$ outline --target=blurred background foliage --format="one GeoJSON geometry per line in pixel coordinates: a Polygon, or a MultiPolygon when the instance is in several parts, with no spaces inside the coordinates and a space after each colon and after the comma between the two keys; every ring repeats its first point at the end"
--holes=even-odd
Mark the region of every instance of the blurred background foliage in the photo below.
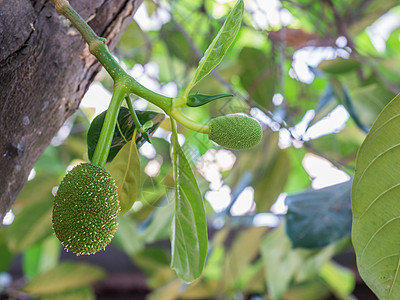
{"type": "MultiPolygon", "coordinates": [[[[121,217],[116,237],[106,250],[88,257],[77,257],[63,250],[51,229],[51,213],[54,190],[70,166],[88,160],[86,137],[90,121],[105,110],[113,83],[104,72],[100,73],[82,102],[81,109],[67,121],[35,166],[26,185],[0,228],[0,298],[81,299],[228,299],[356,299],[355,284],[361,282],[353,261],[337,262],[343,253],[352,253],[350,237],[351,226],[350,189],[357,149],[380,111],[400,90],[400,5],[398,1],[360,0],[247,0],[244,21],[237,37],[221,64],[191,91],[206,94],[231,93],[233,97],[220,99],[202,107],[186,109],[186,114],[194,120],[205,123],[215,116],[239,112],[248,113],[259,120],[264,130],[263,143],[248,151],[228,151],[218,147],[201,134],[179,127],[180,137],[205,199],[209,231],[209,250],[203,277],[189,285],[181,281],[170,267],[169,231],[173,209],[171,191],[173,180],[169,149],[171,131],[169,120],[158,114],[148,114],[158,127],[151,138],[152,144],[140,142],[141,186],[139,197],[130,212],[121,217]]],[[[222,24],[234,1],[196,0],[145,0],[113,53],[132,75],[149,88],[176,98],[188,83],[202,55],[222,24]]],[[[161,112],[142,99],[136,99],[135,109],[161,112]]]]}

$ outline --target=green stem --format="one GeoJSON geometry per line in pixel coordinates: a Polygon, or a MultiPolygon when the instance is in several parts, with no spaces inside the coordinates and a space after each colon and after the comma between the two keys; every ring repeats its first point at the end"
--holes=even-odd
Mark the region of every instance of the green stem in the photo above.
{"type": "Polygon", "coordinates": [[[190,129],[201,133],[208,134],[209,132],[209,126],[206,124],[198,123],[191,120],[186,117],[179,108],[176,108],[171,111],[170,116],[177,121],[182,125],[190,129]]]}
{"type": "Polygon", "coordinates": [[[71,21],[74,26],[81,34],[89,46],[90,51],[99,61],[107,71],[110,75],[116,82],[121,81],[128,76],[126,73],[114,58],[109,51],[105,43],[105,39],[98,36],[78,13],[72,8],[67,0],[50,0],[54,5],[58,13],[63,15],[71,21]]]}
{"type": "MultiPolygon", "coordinates": [[[[196,131],[207,134],[209,131],[208,125],[200,124],[189,119],[181,112],[180,107],[185,106],[188,94],[191,88],[188,86],[183,96],[174,103],[172,98],[161,95],[146,88],[126,73],[110,53],[105,43],[105,39],[98,36],[71,6],[67,0],[50,0],[55,6],[58,13],[63,15],[68,18],[81,34],[89,46],[90,52],[96,57],[113,79],[115,84],[115,89],[121,88],[119,92],[114,91],[113,98],[106,116],[104,126],[108,128],[106,132],[113,132],[120,105],[123,98],[128,94],[133,93],[145,99],[164,110],[165,112],[184,126],[196,131]],[[110,120],[112,124],[107,124],[110,120]],[[125,94],[120,98],[121,94],[125,94]]],[[[103,157],[107,151],[107,156],[111,144],[112,136],[107,139],[101,134],[99,143],[92,161],[100,165],[104,165],[107,157],[103,157]]]]}
{"type": "Polygon", "coordinates": [[[144,129],[143,131],[142,125],[139,120],[135,111],[133,107],[132,101],[129,95],[125,97],[125,100],[127,104],[134,122],[135,126],[139,131],[143,133],[144,129]]]}
{"type": "Polygon", "coordinates": [[[126,96],[127,92],[124,86],[115,87],[109,108],[108,108],[99,139],[92,159],[92,163],[102,167],[106,164],[112,141],[120,107],[125,96],[126,96]]]}
{"type": "Polygon", "coordinates": [[[172,98],[161,95],[150,90],[145,87],[131,77],[129,79],[128,77],[126,84],[130,91],[130,92],[135,94],[145,99],[154,104],[162,109],[168,114],[170,114],[172,107],[172,98]]]}
{"type": "MultiPolygon", "coordinates": [[[[131,99],[129,95],[125,97],[125,99],[127,103],[132,117],[135,125],[135,128],[141,132],[141,134],[147,142],[151,143],[150,137],[149,136],[145,129],[143,127],[138,117],[134,108],[133,109],[133,104],[131,99]]],[[[136,137],[136,135],[133,136],[136,137]]]]}

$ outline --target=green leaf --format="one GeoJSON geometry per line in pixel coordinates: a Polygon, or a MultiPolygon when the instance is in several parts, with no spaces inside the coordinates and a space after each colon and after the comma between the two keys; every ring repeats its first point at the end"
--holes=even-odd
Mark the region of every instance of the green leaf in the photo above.
{"type": "Polygon", "coordinates": [[[151,221],[147,227],[140,233],[140,235],[146,243],[153,243],[162,239],[168,238],[170,231],[170,226],[174,211],[174,206],[169,203],[165,203],[165,205],[156,208],[150,217],[151,221]]]}
{"type": "Polygon", "coordinates": [[[285,187],[284,192],[289,193],[294,193],[305,189],[310,187],[311,183],[310,177],[303,167],[302,162],[306,153],[304,147],[298,148],[290,147],[292,148],[287,149],[290,159],[291,164],[291,168],[288,180],[285,187]]]}
{"type": "Polygon", "coordinates": [[[99,267],[83,263],[64,262],[56,267],[44,273],[40,274],[34,278],[23,287],[23,291],[36,295],[42,295],[46,294],[57,293],[82,287],[102,279],[106,276],[106,273],[99,267]]]}
{"type": "Polygon", "coordinates": [[[361,121],[358,113],[355,109],[353,103],[353,102],[345,86],[335,77],[331,77],[330,80],[331,86],[332,84],[333,91],[338,102],[344,106],[352,118],[359,128],[365,132],[369,132],[369,126],[368,126],[361,121]]]}
{"type": "Polygon", "coordinates": [[[79,288],[65,291],[60,293],[41,295],[40,299],[43,300],[95,300],[96,296],[91,287],[87,286],[84,286],[79,288]]]}
{"type": "Polygon", "coordinates": [[[267,235],[261,243],[261,253],[264,263],[266,283],[269,296],[273,300],[282,299],[286,291],[290,288],[293,283],[297,283],[304,282],[313,278],[318,274],[322,266],[336,254],[349,246],[349,240],[343,240],[322,249],[318,250],[300,249],[302,248],[293,249],[290,241],[286,235],[284,229],[285,225],[283,224],[267,235]]]}
{"type": "Polygon", "coordinates": [[[331,60],[325,60],[320,63],[318,67],[319,68],[325,72],[337,75],[337,74],[341,74],[349,72],[359,68],[361,65],[359,62],[353,59],[346,59],[339,57],[336,58],[331,60]]]}
{"type": "Polygon", "coordinates": [[[254,200],[256,203],[257,211],[262,212],[269,211],[270,207],[277,199],[280,194],[283,190],[285,186],[290,173],[290,157],[286,151],[280,150],[273,161],[271,161],[268,169],[264,172],[263,176],[260,181],[258,181],[254,187],[254,200]]]}
{"type": "Polygon", "coordinates": [[[385,106],[386,106],[395,95],[395,94],[380,83],[374,82],[372,84],[358,88],[352,90],[351,97],[353,101],[354,107],[358,114],[361,122],[366,125],[371,126],[385,106]]]}
{"type": "Polygon", "coordinates": [[[234,96],[231,94],[226,94],[210,95],[194,94],[188,96],[187,105],[190,107],[196,107],[204,105],[210,102],[221,98],[234,96]]]}
{"type": "MultiPolygon", "coordinates": [[[[354,36],[362,32],[366,27],[370,25],[374,22],[385,13],[398,4],[398,0],[389,0],[385,1],[377,0],[367,1],[366,3],[361,11],[357,13],[357,21],[355,22],[347,29],[350,35],[350,36],[354,36]]],[[[363,4],[365,3],[360,2],[363,4]]]]}
{"type": "Polygon", "coordinates": [[[8,244],[12,252],[21,252],[33,245],[43,240],[52,234],[51,214],[52,208],[52,202],[49,198],[44,201],[25,206],[21,211],[19,211],[16,215],[14,222],[10,225],[8,235],[8,244]]]}
{"type": "Polygon", "coordinates": [[[54,267],[58,264],[61,251],[61,247],[60,243],[56,237],[52,235],[41,243],[33,246],[26,250],[23,255],[23,259],[22,263],[23,265],[24,275],[29,279],[31,279],[38,274],[48,270],[54,267]]]}
{"type": "Polygon", "coordinates": [[[123,60],[127,64],[130,69],[137,63],[144,65],[148,62],[151,56],[152,52],[152,44],[149,38],[146,33],[142,30],[135,20],[132,20],[128,27],[124,32],[116,47],[116,52],[119,58],[123,60]]]}
{"type": "Polygon", "coordinates": [[[400,196],[399,182],[400,182],[399,164],[400,150],[398,133],[400,129],[400,95],[397,95],[386,107],[375,122],[359,151],[356,162],[356,170],[352,188],[352,204],[353,218],[352,239],[357,258],[358,269],[363,279],[380,299],[400,299],[400,254],[399,250],[400,234],[399,228],[400,212],[399,200],[400,196]]]}
{"type": "Polygon", "coordinates": [[[144,246],[143,239],[139,236],[138,231],[138,226],[137,221],[133,220],[132,219],[130,214],[119,217],[119,223],[117,231],[113,240],[113,242],[122,249],[125,253],[129,255],[133,255],[143,250],[144,246]]]}
{"type": "Polygon", "coordinates": [[[277,84],[277,76],[278,72],[275,65],[271,59],[265,55],[265,51],[254,48],[244,47],[239,55],[239,60],[241,64],[240,82],[244,89],[246,89],[249,95],[253,101],[263,107],[268,109],[272,107],[272,100],[277,84]]]}
{"type": "Polygon", "coordinates": [[[207,225],[203,200],[192,170],[186,157],[178,142],[176,130],[173,135],[173,152],[175,187],[175,213],[173,219],[171,238],[172,255],[171,262],[171,266],[182,279],[186,282],[191,282],[200,277],[204,267],[208,246],[207,225]]]}
{"type": "Polygon", "coordinates": [[[186,90],[188,93],[194,85],[212,71],[222,60],[225,53],[234,40],[241,25],[244,9],[244,4],[243,0],[239,0],[235,6],[231,11],[222,27],[214,39],[209,46],[200,62],[195,74],[186,90]]]}
{"type": "Polygon", "coordinates": [[[168,50],[168,55],[175,57],[183,62],[188,66],[196,66],[198,58],[196,52],[194,52],[192,48],[184,34],[178,28],[175,21],[173,22],[169,22],[163,25],[159,33],[160,39],[163,40],[168,50]]]}
{"type": "Polygon", "coordinates": [[[281,226],[268,234],[261,244],[261,252],[264,262],[266,283],[269,296],[273,300],[278,300],[282,298],[284,294],[289,288],[291,282],[295,275],[296,271],[300,269],[304,260],[310,255],[303,249],[292,250],[290,240],[286,237],[283,226],[281,226]]]}
{"type": "Polygon", "coordinates": [[[355,165],[355,161],[354,158],[360,146],[365,138],[366,134],[359,129],[353,122],[349,122],[344,129],[337,133],[334,133],[322,136],[317,139],[309,141],[313,150],[315,154],[319,153],[323,153],[325,157],[332,161],[338,161],[346,166],[354,169],[355,165]]]}
{"type": "Polygon", "coordinates": [[[341,266],[332,261],[329,261],[323,265],[320,271],[320,275],[329,286],[330,288],[339,299],[353,299],[351,298],[346,298],[346,296],[350,295],[354,289],[356,284],[355,279],[355,275],[352,271],[341,266]]]}
{"type": "Polygon", "coordinates": [[[311,190],[300,193],[287,196],[286,203],[288,207],[286,229],[288,235],[293,243],[293,247],[311,248],[318,248],[326,246],[351,234],[351,223],[352,219],[351,210],[350,197],[351,181],[338,184],[316,190],[311,190]]]}
{"type": "MultiPolygon", "coordinates": [[[[107,161],[108,162],[112,161],[117,154],[126,143],[132,139],[135,126],[129,110],[125,107],[121,107],[118,116],[117,124],[114,131],[114,134],[107,161]]],[[[93,120],[88,131],[87,140],[89,161],[91,160],[98,142],[107,111],[104,111],[95,118],[93,120]]],[[[164,119],[164,115],[153,111],[135,111],[141,124],[144,124],[148,121],[153,121],[153,126],[145,130],[150,137],[151,136],[164,119]]],[[[139,131],[136,141],[137,147],[139,147],[146,141],[144,136],[142,136],[139,131]]]]}
{"type": "Polygon", "coordinates": [[[139,156],[136,145],[132,140],[123,146],[121,150],[112,161],[109,167],[109,172],[114,179],[118,188],[118,196],[120,204],[120,215],[125,214],[132,206],[138,196],[140,188],[140,178],[141,172],[140,167],[139,156]]]}
{"type": "Polygon", "coordinates": [[[268,228],[266,227],[252,227],[242,231],[235,239],[230,249],[225,258],[224,279],[225,288],[233,288],[236,282],[245,270],[252,262],[256,258],[259,253],[260,242],[264,234],[268,228]]]}
{"type": "Polygon", "coordinates": [[[6,234],[5,227],[1,228],[0,229],[0,258],[1,256],[0,263],[0,273],[7,270],[10,264],[13,257],[12,253],[11,252],[8,248],[6,241],[6,234]]]}

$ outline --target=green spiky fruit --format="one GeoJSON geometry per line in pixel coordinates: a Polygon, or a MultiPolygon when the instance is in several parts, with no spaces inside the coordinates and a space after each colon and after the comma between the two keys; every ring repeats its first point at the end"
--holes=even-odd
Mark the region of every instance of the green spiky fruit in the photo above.
{"type": "Polygon", "coordinates": [[[251,148],[259,143],[262,138],[262,130],[260,124],[255,119],[241,115],[226,115],[211,120],[209,124],[210,131],[209,136],[210,139],[220,145],[226,148],[239,150],[251,148]]]}
{"type": "Polygon", "coordinates": [[[54,232],[65,248],[79,255],[96,253],[107,246],[112,239],[117,229],[119,212],[119,203],[117,193],[117,188],[109,172],[103,168],[89,163],[83,163],[75,167],[69,172],[65,176],[60,184],[54,200],[53,215],[52,219],[54,232]]]}

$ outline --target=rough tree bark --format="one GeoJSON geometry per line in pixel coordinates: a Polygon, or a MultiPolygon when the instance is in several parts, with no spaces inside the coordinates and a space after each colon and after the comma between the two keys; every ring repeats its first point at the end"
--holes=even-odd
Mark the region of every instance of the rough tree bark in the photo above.
{"type": "MultiPolygon", "coordinates": [[[[45,0],[0,0],[0,223],[25,183],[33,166],[67,118],[77,109],[82,98],[101,66],[90,53],[82,38],[64,17],[59,16],[50,2],[45,0]]],[[[110,49],[114,47],[120,36],[131,20],[134,13],[143,0],[70,0],[71,5],[85,19],[98,35],[106,38],[110,49]]]]}

